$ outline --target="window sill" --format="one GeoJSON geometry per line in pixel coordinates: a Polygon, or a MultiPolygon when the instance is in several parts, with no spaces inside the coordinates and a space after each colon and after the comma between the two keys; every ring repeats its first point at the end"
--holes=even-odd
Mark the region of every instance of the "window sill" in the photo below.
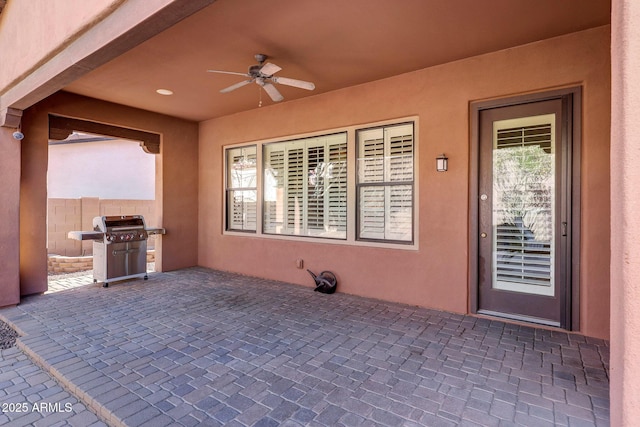
{"type": "Polygon", "coordinates": [[[250,238],[264,239],[285,241],[294,242],[300,242],[320,244],[339,245],[343,246],[376,248],[397,250],[416,251],[419,249],[419,245],[415,242],[411,244],[393,243],[388,243],[377,241],[358,241],[350,239],[335,239],[316,237],[282,235],[255,233],[250,232],[234,231],[223,231],[223,236],[250,238]]]}

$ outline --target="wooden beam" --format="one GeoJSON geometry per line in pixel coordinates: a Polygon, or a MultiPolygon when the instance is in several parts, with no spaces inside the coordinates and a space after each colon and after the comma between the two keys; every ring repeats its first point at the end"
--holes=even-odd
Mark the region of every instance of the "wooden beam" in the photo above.
{"type": "Polygon", "coordinates": [[[129,140],[140,141],[142,147],[145,152],[152,154],[160,154],[160,142],[161,138],[160,134],[106,124],[61,116],[49,115],[49,139],[62,140],[68,137],[74,131],[80,131],[94,134],[111,136],[129,140]]]}
{"type": "Polygon", "coordinates": [[[22,110],[17,109],[9,107],[0,110],[0,126],[4,127],[15,128],[19,127],[22,115],[22,110]]]}

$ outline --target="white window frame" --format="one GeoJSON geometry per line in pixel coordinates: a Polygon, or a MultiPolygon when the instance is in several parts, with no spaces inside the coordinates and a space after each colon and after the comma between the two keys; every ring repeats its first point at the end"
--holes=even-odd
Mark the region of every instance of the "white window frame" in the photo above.
{"type": "Polygon", "coordinates": [[[257,187],[258,182],[257,177],[259,166],[257,156],[257,145],[254,144],[237,147],[233,147],[225,148],[224,152],[225,164],[225,226],[228,231],[255,233],[257,231],[258,219],[258,207],[259,201],[257,187]],[[243,198],[241,209],[239,213],[242,217],[239,221],[232,220],[238,213],[233,211],[234,204],[230,200],[236,192],[241,194],[243,198]],[[240,164],[233,163],[235,168],[231,169],[229,167],[231,155],[237,158],[243,158],[240,164]],[[250,196],[253,193],[254,202],[244,203],[244,196],[250,196]],[[254,162],[254,170],[252,178],[250,162],[254,162]],[[234,183],[233,174],[237,174],[237,182],[234,183]]]}
{"type": "Polygon", "coordinates": [[[414,188],[415,174],[415,150],[414,123],[408,122],[356,130],[357,148],[357,180],[356,184],[357,196],[357,240],[366,241],[393,242],[403,244],[412,244],[414,240],[414,216],[415,194],[414,188]],[[367,201],[367,193],[370,197],[367,201]]]}
{"type": "Polygon", "coordinates": [[[418,198],[419,192],[419,124],[417,116],[409,116],[395,119],[323,130],[318,132],[304,133],[283,137],[227,145],[223,146],[223,165],[226,180],[227,172],[226,149],[253,145],[257,147],[257,163],[259,167],[257,174],[257,216],[259,220],[256,231],[251,233],[235,230],[228,230],[226,225],[227,209],[226,182],[221,208],[223,217],[221,233],[230,236],[261,238],[293,241],[368,247],[374,247],[405,250],[419,250],[419,244],[419,202],[418,198]],[[347,226],[346,239],[321,238],[297,235],[281,234],[271,234],[263,232],[264,204],[264,193],[263,146],[273,143],[341,133],[346,131],[347,137],[347,226]],[[391,126],[405,123],[413,123],[414,153],[413,208],[413,243],[390,241],[358,240],[356,234],[357,205],[356,200],[357,147],[356,134],[357,130],[383,126],[391,126]]]}

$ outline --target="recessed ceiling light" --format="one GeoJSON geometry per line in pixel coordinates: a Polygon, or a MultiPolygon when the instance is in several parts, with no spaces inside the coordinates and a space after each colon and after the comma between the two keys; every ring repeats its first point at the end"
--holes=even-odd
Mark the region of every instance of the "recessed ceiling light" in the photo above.
{"type": "Polygon", "coordinates": [[[155,91],[159,94],[168,96],[169,95],[173,95],[174,92],[170,90],[166,89],[158,89],[155,91]]]}

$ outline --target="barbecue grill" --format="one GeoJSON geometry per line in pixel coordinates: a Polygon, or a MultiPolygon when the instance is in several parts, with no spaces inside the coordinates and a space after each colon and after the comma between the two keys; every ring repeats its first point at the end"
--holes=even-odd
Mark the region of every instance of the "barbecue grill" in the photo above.
{"type": "Polygon", "coordinates": [[[147,228],[142,215],[125,215],[123,216],[110,216],[94,217],[93,222],[94,231],[70,231],[67,237],[76,240],[93,240],[93,273],[94,283],[103,282],[103,287],[107,287],[110,282],[142,277],[146,280],[148,279],[146,266],[147,240],[150,235],[165,234],[165,228],[147,228]]]}

